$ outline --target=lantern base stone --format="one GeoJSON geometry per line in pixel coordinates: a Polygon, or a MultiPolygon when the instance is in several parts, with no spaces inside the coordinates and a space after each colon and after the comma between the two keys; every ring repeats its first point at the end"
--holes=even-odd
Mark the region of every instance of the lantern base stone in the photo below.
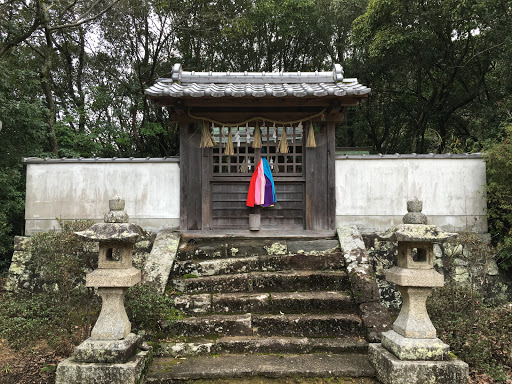
{"type": "Polygon", "coordinates": [[[382,346],[401,360],[432,360],[436,361],[449,359],[449,346],[437,338],[433,339],[412,339],[404,337],[392,330],[383,333],[381,338],[382,346]]]}
{"type": "Polygon", "coordinates": [[[74,360],[78,362],[91,363],[125,363],[136,354],[137,348],[141,346],[142,341],[141,337],[131,333],[125,339],[119,340],[96,340],[88,339],[83,342],[77,347],[75,349],[73,356],[74,360]]]}
{"type": "Polygon", "coordinates": [[[140,384],[144,383],[146,373],[152,358],[152,351],[143,351],[140,352],[124,363],[111,364],[109,363],[85,363],[76,361],[73,356],[59,363],[56,373],[56,384],[81,384],[85,383],[106,384],[140,384]]]}
{"type": "Polygon", "coordinates": [[[128,288],[135,285],[141,281],[141,271],[132,267],[125,269],[97,269],[91,272],[86,275],[86,287],[105,288],[128,288]]]}
{"type": "Polygon", "coordinates": [[[462,384],[467,384],[469,380],[469,368],[467,364],[460,360],[456,359],[452,359],[444,361],[404,361],[397,358],[380,344],[369,344],[369,359],[377,374],[377,379],[384,384],[418,384],[439,383],[462,384]]]}

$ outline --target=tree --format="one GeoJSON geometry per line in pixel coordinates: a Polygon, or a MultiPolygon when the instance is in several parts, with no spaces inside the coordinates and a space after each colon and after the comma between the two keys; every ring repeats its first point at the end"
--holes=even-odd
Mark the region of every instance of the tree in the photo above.
{"type": "Polygon", "coordinates": [[[454,137],[478,141],[484,139],[475,135],[471,128],[473,116],[465,114],[472,105],[485,95],[488,80],[510,39],[507,30],[512,10],[509,2],[479,1],[475,0],[460,2],[455,0],[445,1],[415,1],[371,0],[366,12],[354,22],[354,34],[361,79],[374,90],[368,102],[362,109],[365,127],[376,150],[425,152],[430,150],[445,151],[454,137]]]}

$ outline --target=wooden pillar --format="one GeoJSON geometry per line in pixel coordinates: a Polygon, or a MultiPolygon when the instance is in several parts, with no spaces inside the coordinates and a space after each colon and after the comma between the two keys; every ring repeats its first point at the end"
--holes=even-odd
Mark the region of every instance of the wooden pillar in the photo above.
{"type": "Polygon", "coordinates": [[[335,228],[335,155],[335,122],[321,122],[320,132],[316,133],[316,148],[306,148],[305,182],[306,182],[305,194],[306,218],[306,230],[323,230],[335,228]]]}
{"type": "Polygon", "coordinates": [[[202,177],[202,151],[200,147],[200,139],[201,133],[198,125],[189,121],[184,121],[180,123],[180,227],[181,230],[201,230],[203,214],[202,207],[202,186],[203,182],[202,177]]]}

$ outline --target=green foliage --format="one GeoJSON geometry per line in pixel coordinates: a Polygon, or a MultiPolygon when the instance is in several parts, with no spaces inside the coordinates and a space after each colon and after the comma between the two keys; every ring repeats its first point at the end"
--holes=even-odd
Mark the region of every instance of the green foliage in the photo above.
{"type": "Polygon", "coordinates": [[[166,295],[160,294],[155,287],[148,285],[136,285],[128,289],[125,299],[125,304],[128,315],[132,325],[132,331],[136,332],[143,331],[147,338],[155,338],[162,332],[164,323],[168,324],[179,318],[179,312],[174,308],[172,299],[166,295]]]}
{"type": "Polygon", "coordinates": [[[512,267],[512,136],[512,125],[505,128],[505,135],[501,142],[495,143],[486,147],[485,159],[487,167],[487,190],[489,230],[498,249],[500,266],[505,269],[510,270],[512,267]]]}
{"type": "Polygon", "coordinates": [[[83,221],[61,222],[62,232],[52,231],[35,235],[31,240],[31,267],[35,283],[33,291],[23,291],[17,294],[5,294],[2,298],[2,305],[0,309],[0,334],[14,349],[29,348],[43,338],[60,353],[69,354],[74,346],[88,336],[90,326],[99,309],[99,300],[92,289],[86,288],[83,283],[86,271],[91,265],[91,253],[87,251],[86,244],[72,232],[90,227],[92,221],[83,221]]]}
{"type": "MultiPolygon", "coordinates": [[[[65,354],[72,352],[72,347],[88,337],[92,324],[100,309],[100,299],[93,290],[84,286],[85,274],[96,266],[97,254],[91,250],[91,243],[82,240],[73,233],[92,226],[92,221],[85,220],[59,221],[62,232],[52,231],[36,234],[31,240],[31,269],[36,283],[31,291],[25,290],[15,294],[7,293],[3,295],[0,310],[0,337],[6,339],[14,349],[29,348],[43,338],[59,352],[65,354]]],[[[173,302],[169,296],[159,294],[153,286],[136,285],[128,290],[125,300],[125,304],[134,331],[142,331],[149,337],[155,337],[162,329],[163,324],[174,321],[180,314],[173,308],[173,302]]]]}
{"type": "Polygon", "coordinates": [[[504,381],[508,378],[505,372],[505,367],[512,364],[512,305],[490,308],[483,305],[483,298],[470,288],[458,285],[449,284],[442,288],[436,289],[427,302],[428,311],[440,338],[448,344],[457,357],[465,361],[475,370],[486,373],[498,381],[504,381]]]}
{"type": "Polygon", "coordinates": [[[74,234],[74,232],[89,228],[94,222],[90,220],[78,220],[68,222],[60,221],[62,231],[58,232],[54,230],[37,234],[31,238],[31,266],[38,277],[37,281],[41,284],[35,289],[42,290],[49,290],[56,289],[65,295],[74,290],[76,286],[83,282],[87,269],[92,269],[97,256],[87,250],[89,244],[74,234]]]}
{"type": "Polygon", "coordinates": [[[13,249],[13,236],[22,234],[24,223],[25,177],[21,161],[21,157],[41,154],[44,150],[41,145],[45,138],[42,131],[43,123],[43,113],[41,103],[33,98],[32,90],[37,81],[37,74],[32,70],[24,67],[22,58],[0,58],[0,110],[0,119],[2,126],[0,133],[0,202],[0,272],[8,268],[13,249]]]}

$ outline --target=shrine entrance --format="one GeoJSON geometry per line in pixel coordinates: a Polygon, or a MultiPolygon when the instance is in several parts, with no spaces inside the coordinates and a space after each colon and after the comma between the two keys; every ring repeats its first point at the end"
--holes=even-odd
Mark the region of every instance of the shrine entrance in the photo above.
{"type": "Polygon", "coordinates": [[[330,230],[335,228],[335,126],[343,121],[345,107],[358,104],[371,90],[359,84],[356,79],[344,79],[341,66],[336,64],[332,72],[229,73],[183,71],[180,64],[175,64],[171,79],[161,79],[145,93],[159,106],[167,106],[172,119],[180,124],[180,226],[182,231],[207,230],[247,230],[249,226],[249,213],[261,213],[261,230],[283,231],[292,230],[330,230]],[[262,157],[268,161],[275,188],[277,200],[272,207],[247,207],[246,202],[250,181],[256,166],[262,157]]]}
{"type": "Polygon", "coordinates": [[[303,138],[303,128],[295,126],[288,127],[268,126],[261,127],[262,148],[253,148],[250,141],[251,133],[257,128],[248,125],[236,129],[235,137],[239,137],[239,144],[234,142],[234,156],[226,156],[223,149],[228,141],[229,128],[223,127],[214,129],[213,135],[217,145],[210,151],[212,170],[210,177],[211,203],[211,229],[248,228],[248,212],[257,211],[261,214],[261,221],[262,227],[271,229],[282,228],[305,229],[305,210],[304,197],[305,191],[304,160],[305,144],[303,138]],[[246,201],[250,180],[257,164],[262,157],[266,158],[270,165],[278,198],[274,207],[258,209],[246,207],[246,201]],[[282,130],[286,130],[288,141],[288,153],[278,153],[279,139],[282,135],[282,130]]]}

